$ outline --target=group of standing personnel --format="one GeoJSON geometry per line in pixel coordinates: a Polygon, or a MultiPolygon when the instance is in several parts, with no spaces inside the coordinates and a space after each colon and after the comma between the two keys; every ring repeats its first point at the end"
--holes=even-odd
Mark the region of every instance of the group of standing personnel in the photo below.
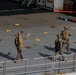
{"type": "MultiPolygon", "coordinates": [[[[67,27],[64,27],[64,30],[60,33],[57,35],[57,39],[55,41],[55,56],[58,55],[58,53],[62,55],[62,58],[65,62],[66,60],[66,59],[64,55],[64,48],[66,44],[67,48],[67,54],[70,54],[70,45],[69,36],[71,36],[71,34],[69,32],[67,27]]],[[[57,61],[57,58],[55,57],[55,61],[57,61]]]]}
{"type": "MultiPolygon", "coordinates": [[[[59,55],[58,54],[58,53],[62,55],[62,58],[65,62],[66,59],[64,55],[64,48],[66,44],[67,46],[67,52],[69,55],[70,51],[70,47],[69,36],[70,36],[72,35],[68,32],[68,28],[66,27],[64,27],[64,30],[60,33],[57,35],[57,39],[55,41],[55,56],[59,55]]],[[[21,58],[22,61],[23,59],[22,53],[23,51],[23,46],[24,48],[23,43],[23,38],[22,33],[24,32],[21,31],[17,33],[15,40],[15,45],[17,49],[17,53],[18,51],[16,58],[16,60],[19,60],[21,58]]],[[[30,33],[28,33],[26,37],[27,39],[29,37],[30,33]]],[[[55,58],[55,62],[57,60],[56,56],[55,58]]]]}

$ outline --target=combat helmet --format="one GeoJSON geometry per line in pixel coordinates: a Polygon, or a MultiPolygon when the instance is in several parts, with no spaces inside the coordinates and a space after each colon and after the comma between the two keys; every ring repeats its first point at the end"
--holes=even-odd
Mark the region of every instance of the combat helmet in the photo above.
{"type": "Polygon", "coordinates": [[[67,25],[66,27],[65,25],[64,29],[68,29],[67,25]]]}

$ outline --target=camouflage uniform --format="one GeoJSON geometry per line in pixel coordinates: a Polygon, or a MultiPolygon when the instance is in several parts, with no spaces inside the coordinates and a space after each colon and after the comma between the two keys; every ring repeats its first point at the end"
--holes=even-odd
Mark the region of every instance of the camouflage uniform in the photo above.
{"type": "Polygon", "coordinates": [[[15,40],[15,44],[17,48],[18,54],[17,52],[16,60],[20,59],[19,58],[23,59],[22,53],[23,47],[23,38],[21,32],[19,32],[18,35],[15,40]]]}
{"type": "MultiPolygon", "coordinates": [[[[62,49],[62,42],[63,42],[61,37],[59,33],[57,36],[57,39],[55,41],[55,56],[59,54],[57,53],[60,53],[61,51],[62,59],[65,60],[64,51],[62,49]]],[[[55,62],[57,60],[56,56],[55,58],[55,62]]]]}
{"type": "Polygon", "coordinates": [[[71,52],[70,51],[70,47],[69,36],[71,36],[69,32],[68,33],[68,28],[66,27],[64,27],[64,31],[62,31],[61,35],[63,40],[67,42],[63,42],[62,44],[62,48],[64,48],[65,44],[67,45],[67,53],[71,52]]]}

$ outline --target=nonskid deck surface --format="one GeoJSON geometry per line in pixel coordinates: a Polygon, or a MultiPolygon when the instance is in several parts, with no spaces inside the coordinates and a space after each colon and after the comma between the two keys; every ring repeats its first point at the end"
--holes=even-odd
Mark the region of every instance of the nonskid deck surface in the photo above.
{"type": "MultiPolygon", "coordinates": [[[[31,34],[29,38],[25,40],[25,39],[23,40],[24,46],[25,46],[27,47],[23,49],[23,55],[24,59],[29,59],[28,64],[29,65],[42,64],[46,62],[46,60],[45,59],[33,60],[33,58],[39,58],[51,56],[54,56],[55,52],[54,45],[55,47],[54,42],[56,38],[56,35],[62,31],[65,25],[66,26],[69,28],[69,32],[70,32],[72,36],[70,37],[68,38],[70,38],[70,42],[71,54],[75,54],[76,52],[76,23],[71,22],[67,21],[58,20],[57,18],[58,16],[62,16],[66,17],[65,16],[73,18],[73,16],[69,16],[64,14],[59,13],[55,13],[36,8],[28,9],[21,7],[19,8],[24,10],[15,9],[20,11],[11,11],[10,9],[0,10],[2,11],[0,15],[0,37],[2,37],[2,41],[0,41],[0,59],[1,63],[3,61],[11,61],[13,62],[8,62],[6,66],[7,68],[11,67],[15,67],[24,66],[26,63],[23,61],[18,62],[17,65],[15,62],[14,64],[15,57],[16,59],[17,52],[16,48],[14,44],[15,34],[16,34],[20,31],[23,31],[23,37],[27,37],[26,36],[29,31],[31,34]],[[19,24],[19,26],[14,25],[16,24],[19,24]],[[5,31],[7,30],[10,30],[10,32],[5,31]],[[10,10],[10,12],[8,11],[6,10],[10,10]]],[[[27,68],[27,71],[31,70],[32,71],[37,70],[35,71],[40,70],[45,70],[45,67],[41,65],[41,67],[38,66],[36,69],[36,67],[27,68]]],[[[9,73],[11,72],[12,73],[16,71],[17,70],[17,71],[21,71],[22,72],[26,70],[24,69],[18,68],[18,69],[10,70],[9,73]]],[[[65,50],[65,55],[70,55],[66,58],[69,60],[72,60],[73,59],[73,55],[67,54],[66,51],[66,47],[65,50]]],[[[49,59],[48,57],[47,61],[48,63],[53,62],[53,59],[51,58],[49,59]]],[[[13,10],[17,7],[16,6],[18,7],[19,6],[15,4],[17,3],[13,3],[13,4],[15,8],[11,10],[13,10]]],[[[65,63],[65,64],[61,66],[63,67],[65,65],[70,65],[73,63],[65,63]]],[[[50,64],[47,66],[49,70],[50,68],[51,70],[51,66],[50,64]]],[[[57,64],[56,67],[58,67],[57,64]]],[[[3,65],[2,63],[1,65],[3,65]]]]}

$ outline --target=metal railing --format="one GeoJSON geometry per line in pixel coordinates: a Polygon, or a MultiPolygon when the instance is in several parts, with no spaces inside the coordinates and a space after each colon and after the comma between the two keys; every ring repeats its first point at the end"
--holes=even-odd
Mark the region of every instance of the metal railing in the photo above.
{"type": "Polygon", "coordinates": [[[67,61],[62,61],[62,56],[61,55],[55,56],[43,57],[35,58],[24,59],[23,61],[19,60],[18,61],[16,64],[14,61],[4,61],[0,62],[1,67],[0,70],[0,75],[29,75],[33,74],[33,75],[45,73],[45,75],[48,75],[46,74],[47,72],[54,73],[63,73],[67,71],[67,72],[71,71],[75,71],[76,69],[76,54],[69,54],[64,56],[67,58],[67,61]],[[59,60],[56,62],[54,60],[55,57],[59,60]]]}

